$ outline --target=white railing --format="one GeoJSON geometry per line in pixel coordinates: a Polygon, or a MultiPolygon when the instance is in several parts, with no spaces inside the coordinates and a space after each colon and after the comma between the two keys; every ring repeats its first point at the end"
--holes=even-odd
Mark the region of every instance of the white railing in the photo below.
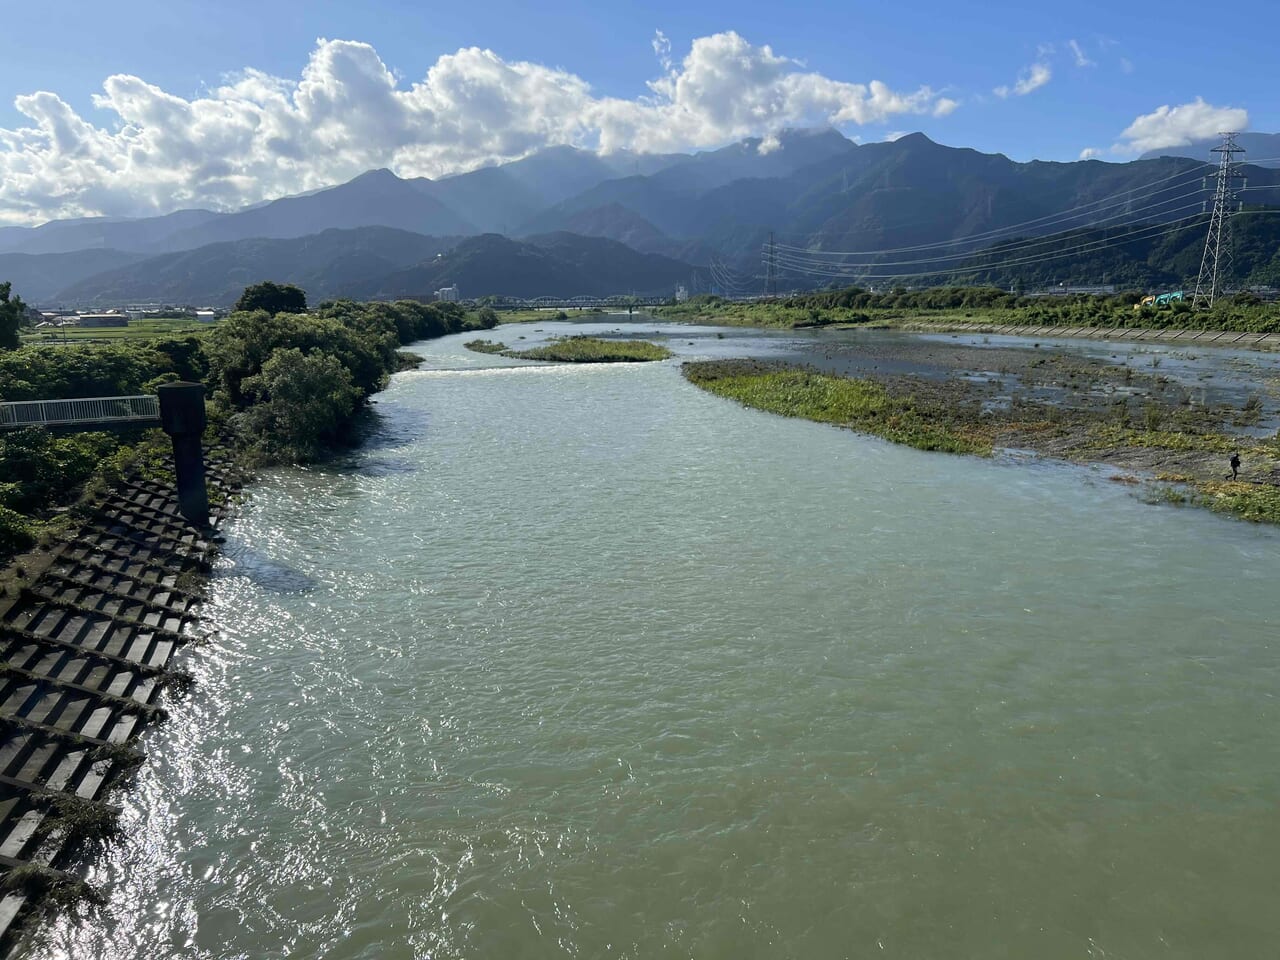
{"type": "Polygon", "coordinates": [[[137,422],[160,422],[159,398],[154,395],[135,396],[0,402],[0,430],[29,426],[51,426],[101,423],[106,424],[137,422]]]}

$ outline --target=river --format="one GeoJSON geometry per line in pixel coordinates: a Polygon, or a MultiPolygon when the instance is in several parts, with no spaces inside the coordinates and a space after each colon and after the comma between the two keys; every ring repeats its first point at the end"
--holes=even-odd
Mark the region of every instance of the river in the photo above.
{"type": "MultiPolygon", "coordinates": [[[[1236,958],[1275,955],[1274,903],[1280,862],[1280,644],[1276,639],[1280,533],[1197,510],[1150,505],[1102,471],[1006,456],[988,460],[923,453],[838,429],[747,410],[684,383],[676,363],[552,367],[472,353],[452,336],[415,347],[428,361],[380,394],[371,442],[339,466],[266,473],[231,523],[208,614],[218,633],[185,661],[200,682],[145,739],[150,759],[125,794],[125,836],[96,858],[89,877],[108,897],[96,916],[58,922],[34,957],[91,958],[729,957],[1236,958]]],[[[678,327],[670,345],[696,358],[791,350],[801,335],[678,327]]],[[[501,340],[532,343],[563,328],[553,323],[495,330],[501,340]]]]}

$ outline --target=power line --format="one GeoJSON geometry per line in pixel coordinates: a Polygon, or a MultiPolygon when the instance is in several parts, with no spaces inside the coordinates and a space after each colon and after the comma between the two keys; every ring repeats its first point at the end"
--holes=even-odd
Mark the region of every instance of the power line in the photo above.
{"type": "MultiPolygon", "coordinates": [[[[1128,205],[1139,199],[1149,199],[1160,193],[1183,188],[1204,176],[1202,168],[1209,167],[1207,163],[1199,163],[1196,168],[1188,169],[1137,188],[1132,188],[1051,214],[952,240],[877,250],[845,251],[818,251],[792,245],[778,244],[778,248],[785,251],[805,253],[810,255],[836,257],[873,255],[934,249],[972,243],[988,242],[1002,234],[1014,233],[1025,228],[1035,226],[1040,229],[1065,220],[1079,220],[1089,215],[1078,212],[1097,206],[1093,213],[1128,205]],[[1161,184],[1182,178],[1184,183],[1168,186],[1158,190],[1153,189],[1161,184]],[[1124,199],[1116,199],[1131,194],[1124,199]]],[[[1141,210],[1160,203],[1145,205],[1141,210]]]]}
{"type": "MultiPolygon", "coordinates": [[[[960,253],[896,261],[884,261],[870,260],[855,263],[831,264],[849,267],[858,266],[876,267],[905,266],[971,259],[985,251],[969,251],[960,253]]],[[[1061,242],[1061,234],[1009,243],[1000,249],[1001,253],[1012,254],[1061,242]]],[[[1199,190],[1151,206],[1165,207],[1167,215],[1199,207],[1203,210],[1203,201],[1197,200],[1172,207],[1166,205],[1195,196],[1199,190]]],[[[820,265],[828,262],[812,255],[784,252],[783,256],[792,260],[820,265]]],[[[1101,227],[1106,221],[1116,219],[1118,214],[1071,229],[1085,229],[1101,227]]],[[[1151,208],[1138,208],[1134,213],[1151,208]]]]}
{"type": "Polygon", "coordinates": [[[957,265],[950,268],[932,271],[897,272],[873,276],[866,268],[852,269],[829,264],[824,267],[813,265],[801,265],[793,266],[785,260],[781,261],[783,266],[797,273],[830,278],[889,279],[948,275],[1053,261],[1081,251],[1096,252],[1139,239],[1144,239],[1174,233],[1183,228],[1182,224],[1198,219],[1203,214],[1197,213],[1169,222],[1137,229],[1118,237],[1104,238],[1064,249],[1055,253],[997,262],[993,264],[965,266],[957,265]]]}
{"type": "MultiPolygon", "coordinates": [[[[1092,207],[1098,207],[1098,211],[1124,205],[1144,195],[1152,196],[1175,187],[1168,187],[1163,190],[1152,190],[1158,185],[1174,180],[1185,178],[1188,183],[1205,176],[1204,168],[1213,169],[1213,164],[1195,161],[1196,166],[1150,182],[1142,186],[1130,188],[1045,216],[993,229],[967,237],[910,246],[864,251],[829,252],[833,256],[904,252],[977,242],[1004,233],[1011,233],[1033,225],[1046,226],[1053,222],[1080,218],[1074,214],[1092,207]],[[1123,200],[1129,193],[1138,195],[1123,200]]],[[[779,243],[780,247],[821,255],[828,252],[779,243]]],[[[1248,161],[1247,167],[1280,161],[1280,156],[1248,161]]],[[[935,220],[931,218],[897,226],[919,226],[933,224],[935,220]]],[[[823,234],[777,234],[782,237],[791,236],[807,240],[823,234]]],[[[1280,190],[1280,185],[1263,185],[1245,189],[1256,190],[1280,190]]]]}

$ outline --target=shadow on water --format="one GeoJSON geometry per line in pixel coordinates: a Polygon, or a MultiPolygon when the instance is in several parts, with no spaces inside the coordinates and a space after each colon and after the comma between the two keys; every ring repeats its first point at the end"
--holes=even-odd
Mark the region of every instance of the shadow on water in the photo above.
{"type": "Polygon", "coordinates": [[[243,577],[265,590],[279,595],[309,593],[317,587],[318,581],[283,562],[270,557],[244,542],[234,538],[229,538],[218,561],[219,575],[224,576],[243,577]]]}
{"type": "Polygon", "coordinates": [[[311,468],[320,472],[343,475],[386,476],[409,474],[416,472],[418,468],[405,458],[395,456],[393,452],[415,441],[428,428],[425,416],[421,422],[407,422],[389,417],[371,406],[359,412],[353,422],[351,435],[355,442],[352,447],[336,454],[331,460],[311,468]]]}

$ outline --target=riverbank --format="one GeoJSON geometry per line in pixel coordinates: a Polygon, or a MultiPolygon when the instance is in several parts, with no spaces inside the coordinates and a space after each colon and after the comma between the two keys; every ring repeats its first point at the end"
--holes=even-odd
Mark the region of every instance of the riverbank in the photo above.
{"type": "Polygon", "coordinates": [[[145,757],[135,743],[147,725],[165,719],[164,690],[188,687],[191,676],[174,664],[181,647],[199,639],[200,608],[220,525],[243,478],[223,450],[207,457],[212,516],[210,529],[193,526],[178,513],[176,491],[171,483],[132,474],[80,511],[79,522],[60,541],[18,559],[5,573],[0,596],[0,641],[5,651],[0,679],[0,714],[5,720],[0,759],[0,952],[7,956],[19,944],[29,949],[43,919],[99,899],[76,870],[86,849],[117,834],[120,809],[111,802],[111,789],[127,781],[145,757]]]}
{"type": "Polygon", "coordinates": [[[1266,333],[1188,328],[1132,327],[1111,327],[977,322],[965,319],[940,320],[926,319],[906,319],[893,324],[897,329],[940,332],[958,332],[1028,337],[1107,340],[1134,342],[1149,342],[1203,346],[1229,346],[1246,349],[1265,350],[1280,350],[1280,333],[1266,333]]]}
{"type": "Polygon", "coordinates": [[[1189,300],[1179,300],[1162,309],[1141,305],[1142,292],[1132,291],[1112,294],[1029,297],[996,288],[964,287],[938,287],[910,291],[900,288],[875,293],[852,286],[842,290],[823,291],[755,301],[729,301],[713,296],[699,296],[683,303],[656,308],[654,314],[672,321],[797,329],[855,324],[900,326],[917,323],[969,323],[994,326],[1055,327],[1165,330],[1193,326],[1202,330],[1280,334],[1280,304],[1264,302],[1248,293],[1219,297],[1212,308],[1193,310],[1189,300]]]}
{"type": "Polygon", "coordinates": [[[1162,356],[1144,357],[1146,367],[1115,357],[1099,358],[1041,346],[982,345],[949,340],[897,338],[872,342],[831,344],[807,358],[809,362],[742,360],[685,364],[685,377],[702,388],[761,410],[841,425],[923,449],[984,455],[999,450],[1017,450],[1079,463],[1100,463],[1116,469],[1116,480],[1147,484],[1153,501],[1197,504],[1253,521],[1280,523],[1280,443],[1274,434],[1275,405],[1261,393],[1276,384],[1259,384],[1259,393],[1193,387],[1161,371],[1162,356]],[[1237,452],[1242,462],[1238,478],[1232,479],[1229,458],[1237,452]]]}

